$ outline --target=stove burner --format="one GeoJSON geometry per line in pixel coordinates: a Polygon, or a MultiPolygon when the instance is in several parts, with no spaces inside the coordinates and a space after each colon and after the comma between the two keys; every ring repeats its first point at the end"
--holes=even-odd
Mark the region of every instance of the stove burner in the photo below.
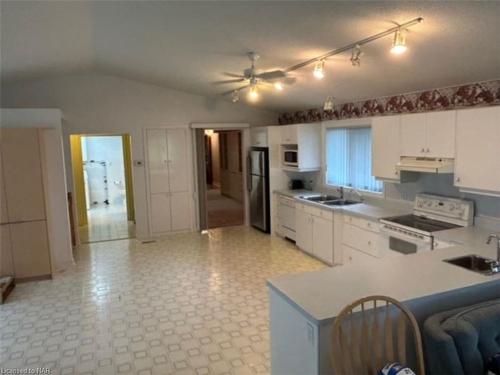
{"type": "Polygon", "coordinates": [[[405,215],[401,216],[387,218],[383,219],[386,221],[391,222],[405,226],[411,228],[413,228],[430,233],[438,231],[456,228],[461,226],[445,222],[427,218],[422,216],[412,215],[405,215]]]}

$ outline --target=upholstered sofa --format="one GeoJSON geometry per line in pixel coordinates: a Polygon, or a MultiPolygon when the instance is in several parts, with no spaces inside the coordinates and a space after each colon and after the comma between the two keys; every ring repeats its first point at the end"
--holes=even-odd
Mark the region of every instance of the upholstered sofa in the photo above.
{"type": "Polygon", "coordinates": [[[454,310],[439,313],[430,317],[425,321],[423,334],[427,368],[430,375],[443,375],[447,374],[462,375],[483,374],[487,373],[487,361],[493,356],[500,352],[500,298],[490,301],[454,310]]]}

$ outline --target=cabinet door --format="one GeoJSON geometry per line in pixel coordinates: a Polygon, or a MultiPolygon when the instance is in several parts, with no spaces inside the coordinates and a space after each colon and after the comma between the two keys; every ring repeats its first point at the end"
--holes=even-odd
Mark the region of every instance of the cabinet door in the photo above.
{"type": "Polygon", "coordinates": [[[305,212],[302,207],[297,209],[295,214],[296,222],[295,229],[296,227],[296,245],[301,249],[309,253],[312,253],[312,236],[311,219],[311,215],[305,212]]]}
{"type": "Polygon", "coordinates": [[[426,114],[424,113],[419,114],[401,115],[401,145],[400,156],[422,156],[427,154],[425,152],[426,148],[426,114]]]}
{"type": "Polygon", "coordinates": [[[45,219],[45,203],[41,164],[41,160],[38,130],[34,128],[16,129],[7,129],[2,129],[1,148],[5,194],[8,206],[9,222],[32,221],[45,219]]]}
{"type": "Polygon", "coordinates": [[[490,108],[474,109],[457,111],[456,140],[455,186],[472,189],[483,190],[494,192],[500,192],[500,159],[499,155],[500,143],[500,107],[492,107],[490,108]]]}
{"type": "Polygon", "coordinates": [[[320,259],[331,265],[333,264],[333,222],[330,220],[315,216],[313,216],[312,235],[313,245],[313,254],[320,259]]]}
{"type": "Polygon", "coordinates": [[[151,229],[153,233],[162,233],[170,231],[172,226],[171,221],[170,193],[156,193],[151,195],[151,229]]]}
{"type": "Polygon", "coordinates": [[[298,138],[297,134],[298,130],[298,125],[285,125],[287,126],[282,126],[282,136],[281,143],[284,144],[297,144],[298,142],[298,138]]]}
{"type": "Polygon", "coordinates": [[[167,192],[170,192],[169,181],[168,160],[167,145],[166,130],[160,129],[149,129],[146,131],[147,139],[148,171],[149,172],[150,190],[151,194],[167,192]]]}
{"type": "Polygon", "coordinates": [[[427,113],[427,136],[426,155],[432,157],[440,157],[455,158],[455,133],[456,111],[444,111],[442,112],[433,112],[427,113]]]}
{"type": "Polygon", "coordinates": [[[49,249],[46,222],[45,220],[42,221],[36,221],[14,224],[10,224],[11,239],[14,268],[16,278],[25,278],[50,275],[51,273],[49,249]]]}
{"type": "Polygon", "coordinates": [[[172,192],[184,192],[189,190],[189,185],[188,180],[189,174],[187,137],[185,129],[167,129],[168,155],[169,179],[171,193],[172,192]]]}
{"type": "Polygon", "coordinates": [[[14,275],[13,261],[12,254],[11,244],[10,227],[9,225],[0,225],[0,276],[14,275]]]}
{"type": "Polygon", "coordinates": [[[372,175],[380,179],[399,180],[399,173],[395,168],[400,159],[400,116],[388,116],[373,119],[372,126],[372,175]]]}
{"type": "Polygon", "coordinates": [[[190,193],[186,192],[179,192],[171,194],[171,214],[172,222],[171,226],[173,231],[187,230],[191,228],[191,214],[190,193]]]}
{"type": "Polygon", "coordinates": [[[256,127],[250,129],[251,145],[253,146],[262,147],[266,147],[268,146],[267,137],[267,127],[256,127]]]}

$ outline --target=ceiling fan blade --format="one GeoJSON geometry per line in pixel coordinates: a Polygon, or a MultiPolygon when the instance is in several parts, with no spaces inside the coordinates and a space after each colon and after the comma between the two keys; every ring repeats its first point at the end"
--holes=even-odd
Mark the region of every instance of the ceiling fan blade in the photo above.
{"type": "Polygon", "coordinates": [[[286,77],[282,80],[283,84],[290,85],[294,84],[296,81],[296,77],[286,77]]]}
{"type": "Polygon", "coordinates": [[[274,70],[276,71],[270,71],[261,73],[256,75],[258,78],[266,80],[272,80],[276,79],[285,78],[286,77],[286,73],[284,71],[278,70],[274,70]]]}
{"type": "Polygon", "coordinates": [[[225,76],[236,78],[244,78],[244,75],[240,74],[238,74],[227,72],[225,72],[221,73],[225,76]]]}
{"type": "Polygon", "coordinates": [[[245,78],[236,78],[238,79],[224,80],[212,82],[212,84],[216,85],[225,84],[241,82],[245,80],[245,78]]]}

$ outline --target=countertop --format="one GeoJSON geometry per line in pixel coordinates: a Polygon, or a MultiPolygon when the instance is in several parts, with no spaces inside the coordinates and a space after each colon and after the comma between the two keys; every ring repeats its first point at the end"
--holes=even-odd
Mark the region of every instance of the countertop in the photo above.
{"type": "Polygon", "coordinates": [[[488,283],[498,283],[500,297],[500,275],[486,276],[443,262],[442,260],[469,254],[475,254],[494,259],[496,258],[496,246],[485,244],[488,232],[476,227],[455,229],[441,232],[436,236],[440,239],[459,244],[452,247],[409,255],[378,259],[367,257],[363,264],[349,264],[338,266],[315,272],[287,275],[268,280],[268,285],[293,303],[308,316],[320,324],[335,317],[345,305],[359,298],[376,294],[388,295],[402,302],[488,283]]]}
{"type": "Polygon", "coordinates": [[[309,196],[318,195],[322,193],[306,190],[275,190],[274,193],[297,199],[300,203],[307,204],[327,210],[339,210],[346,213],[346,214],[353,215],[375,220],[382,218],[407,214],[412,213],[412,203],[408,204],[396,204],[394,203],[390,204],[383,200],[377,199],[378,200],[373,199],[368,202],[345,206],[326,206],[318,203],[305,200],[298,198],[301,196],[309,196]]]}

